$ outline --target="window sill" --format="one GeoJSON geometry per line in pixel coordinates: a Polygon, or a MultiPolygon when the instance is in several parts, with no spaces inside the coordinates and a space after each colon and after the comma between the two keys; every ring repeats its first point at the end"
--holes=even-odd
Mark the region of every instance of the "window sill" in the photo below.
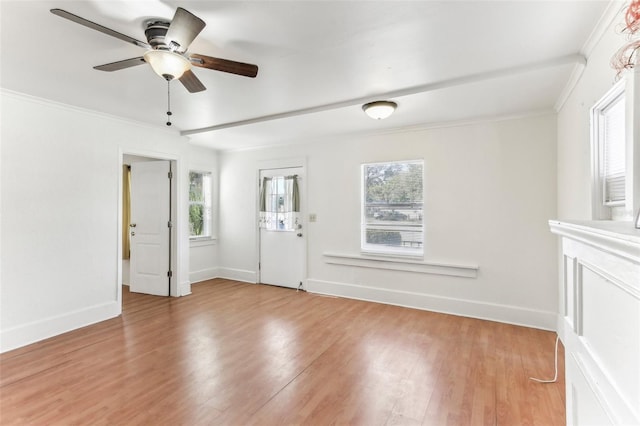
{"type": "Polygon", "coordinates": [[[361,267],[367,268],[402,271],[429,274],[443,275],[470,278],[477,278],[478,265],[470,265],[450,264],[431,262],[415,261],[396,258],[386,258],[369,256],[345,254],[333,253],[323,253],[324,258],[326,263],[331,264],[361,267]]]}
{"type": "Polygon", "coordinates": [[[205,246],[216,245],[217,243],[217,238],[213,237],[199,237],[195,238],[190,238],[189,241],[190,247],[200,247],[205,246]]]}
{"type": "Polygon", "coordinates": [[[387,251],[368,249],[365,248],[360,251],[362,257],[369,258],[380,258],[384,260],[389,259],[391,260],[396,259],[401,262],[404,261],[414,261],[418,262],[422,261],[424,254],[422,250],[407,250],[387,251]]]}

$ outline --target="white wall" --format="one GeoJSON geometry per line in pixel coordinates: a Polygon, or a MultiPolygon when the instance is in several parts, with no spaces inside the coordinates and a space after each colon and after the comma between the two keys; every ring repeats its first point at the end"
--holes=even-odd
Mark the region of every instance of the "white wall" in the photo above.
{"type": "Polygon", "coordinates": [[[621,17],[616,17],[609,25],[589,55],[586,67],[579,81],[558,114],[558,218],[592,220],[590,125],[590,109],[615,83],[616,71],[610,67],[610,59],[623,43],[624,39],[618,32],[621,17]]]}
{"type": "MultiPolygon", "coordinates": [[[[1,240],[0,349],[4,351],[69,330],[118,315],[121,310],[118,285],[121,158],[123,153],[174,159],[178,162],[178,187],[185,187],[187,168],[184,160],[188,147],[186,139],[169,130],[139,125],[126,121],[9,92],[1,91],[0,95],[2,108],[1,151],[1,240]]],[[[188,285],[189,256],[187,234],[186,190],[178,190],[178,232],[182,237],[177,241],[178,261],[177,282],[183,287],[188,285]]]]}
{"type": "Polygon", "coordinates": [[[219,253],[220,275],[255,282],[257,261],[256,228],[256,170],[260,161],[297,157],[307,157],[307,212],[317,214],[317,222],[305,224],[308,248],[308,290],[410,306],[545,328],[554,329],[557,310],[557,250],[555,239],[548,231],[547,220],[556,216],[556,115],[546,115],[436,129],[368,136],[329,138],[309,144],[250,151],[221,153],[220,163],[220,243],[223,250],[219,253]],[[327,264],[322,254],[327,252],[359,255],[360,205],[360,163],[420,158],[425,160],[425,216],[426,230],[425,261],[479,265],[477,279],[327,264]]]}

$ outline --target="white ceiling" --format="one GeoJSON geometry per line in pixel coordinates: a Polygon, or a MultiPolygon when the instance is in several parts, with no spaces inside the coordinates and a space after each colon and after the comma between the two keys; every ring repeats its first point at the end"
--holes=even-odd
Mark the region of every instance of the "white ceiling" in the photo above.
{"type": "Polygon", "coordinates": [[[188,51],[259,65],[258,77],[253,79],[195,67],[194,71],[208,90],[190,95],[179,83],[172,83],[171,95],[173,128],[186,134],[208,127],[212,130],[190,135],[195,143],[218,149],[241,149],[274,144],[305,142],[325,135],[364,132],[553,109],[576,64],[583,60],[582,49],[610,2],[606,1],[230,1],[104,1],[0,1],[1,34],[0,83],[3,88],[160,126],[166,121],[166,83],[145,65],[110,73],[93,70],[93,66],[142,55],[142,49],[51,14],[49,10],[56,7],[144,41],[143,22],[152,17],[171,19],[177,6],[183,7],[208,23],[188,51]],[[361,104],[376,99],[396,100],[400,107],[388,120],[373,121],[362,114],[361,104]]]}

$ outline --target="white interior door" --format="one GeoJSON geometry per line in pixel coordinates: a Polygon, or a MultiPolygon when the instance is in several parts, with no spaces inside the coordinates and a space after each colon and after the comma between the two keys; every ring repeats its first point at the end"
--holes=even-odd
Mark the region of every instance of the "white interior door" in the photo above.
{"type": "Polygon", "coordinates": [[[170,273],[170,223],[171,213],[170,198],[171,188],[170,171],[170,161],[152,161],[131,164],[131,223],[130,227],[131,241],[130,263],[131,267],[130,291],[155,295],[169,296],[170,273]]]}
{"type": "MultiPolygon", "coordinates": [[[[261,283],[296,288],[302,285],[306,268],[306,253],[305,230],[303,226],[303,212],[300,206],[300,212],[291,216],[270,213],[269,225],[265,224],[261,217],[259,231],[260,246],[259,275],[261,283]]],[[[300,201],[304,197],[302,181],[304,170],[301,166],[293,168],[264,170],[260,172],[261,195],[265,177],[272,179],[267,183],[274,186],[274,191],[268,191],[270,199],[267,204],[273,206],[280,206],[281,211],[287,210],[287,194],[285,177],[297,176],[299,195],[299,206],[304,205],[300,201]]]]}

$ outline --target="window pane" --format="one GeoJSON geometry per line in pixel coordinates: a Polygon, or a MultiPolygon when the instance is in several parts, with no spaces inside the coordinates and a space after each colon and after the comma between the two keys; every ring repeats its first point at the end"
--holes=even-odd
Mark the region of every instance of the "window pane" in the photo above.
{"type": "Polygon", "coordinates": [[[203,201],[204,197],[203,196],[203,173],[194,172],[190,172],[190,184],[189,197],[189,201],[203,201]]]}
{"type": "Polygon", "coordinates": [[[390,253],[421,254],[423,243],[423,161],[418,161],[370,164],[363,165],[363,228],[362,249],[390,253]]]}
{"type": "Polygon", "coordinates": [[[604,168],[603,172],[604,186],[604,202],[609,203],[624,202],[625,198],[625,96],[620,96],[609,106],[603,112],[604,136],[604,168]]]}
{"type": "Polygon", "coordinates": [[[295,231],[300,220],[299,213],[295,208],[295,203],[294,199],[300,195],[294,194],[293,185],[293,181],[298,176],[272,176],[264,182],[265,206],[265,211],[260,213],[260,227],[271,230],[284,231],[295,231]]]}
{"type": "Polygon", "coordinates": [[[190,230],[190,236],[202,236],[204,228],[204,205],[200,204],[191,204],[189,208],[190,230]]]}

